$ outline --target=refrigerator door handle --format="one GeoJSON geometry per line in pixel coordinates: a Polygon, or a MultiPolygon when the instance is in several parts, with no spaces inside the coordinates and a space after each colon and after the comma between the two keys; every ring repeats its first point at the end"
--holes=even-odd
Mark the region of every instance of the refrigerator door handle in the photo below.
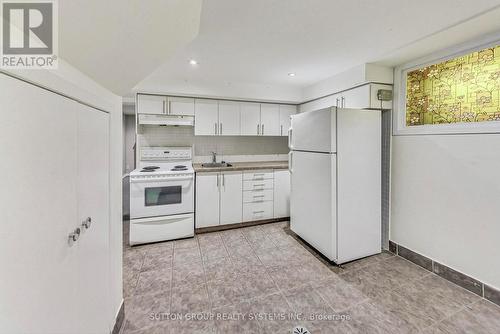
{"type": "Polygon", "coordinates": [[[293,171],[293,153],[291,150],[289,153],[289,172],[292,173],[293,171]]]}
{"type": "Polygon", "coordinates": [[[290,149],[293,149],[292,142],[292,128],[289,128],[288,131],[288,145],[290,149]]]}

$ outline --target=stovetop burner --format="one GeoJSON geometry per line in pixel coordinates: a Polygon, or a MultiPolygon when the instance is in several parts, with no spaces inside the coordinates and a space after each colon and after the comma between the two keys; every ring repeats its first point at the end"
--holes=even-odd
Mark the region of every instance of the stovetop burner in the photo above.
{"type": "Polygon", "coordinates": [[[189,169],[185,166],[175,166],[175,167],[170,170],[173,171],[184,171],[189,169]]]}
{"type": "Polygon", "coordinates": [[[142,168],[144,169],[142,170],[155,170],[161,168],[157,166],[147,166],[142,168]]]}

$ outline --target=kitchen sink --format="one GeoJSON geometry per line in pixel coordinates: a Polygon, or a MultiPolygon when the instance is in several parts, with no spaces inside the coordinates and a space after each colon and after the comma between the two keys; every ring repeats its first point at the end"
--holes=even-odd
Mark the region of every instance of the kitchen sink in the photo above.
{"type": "Polygon", "coordinates": [[[229,167],[233,166],[230,164],[225,162],[222,162],[218,163],[202,163],[202,167],[213,168],[229,167]]]}

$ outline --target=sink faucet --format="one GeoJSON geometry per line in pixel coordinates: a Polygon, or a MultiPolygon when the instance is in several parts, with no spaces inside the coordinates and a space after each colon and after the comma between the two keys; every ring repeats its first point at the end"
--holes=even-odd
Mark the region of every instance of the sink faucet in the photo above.
{"type": "Polygon", "coordinates": [[[211,152],[212,156],[212,163],[216,163],[216,157],[217,153],[213,151],[211,152]]]}

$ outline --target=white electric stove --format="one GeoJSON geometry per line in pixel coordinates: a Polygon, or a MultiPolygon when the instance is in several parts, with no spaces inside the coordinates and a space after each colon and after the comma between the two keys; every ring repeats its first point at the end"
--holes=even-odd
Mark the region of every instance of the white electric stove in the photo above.
{"type": "Polygon", "coordinates": [[[192,165],[192,152],[191,147],[149,147],[141,149],[139,168],[130,173],[130,245],[183,238],[194,236],[194,171],[192,165]]]}

